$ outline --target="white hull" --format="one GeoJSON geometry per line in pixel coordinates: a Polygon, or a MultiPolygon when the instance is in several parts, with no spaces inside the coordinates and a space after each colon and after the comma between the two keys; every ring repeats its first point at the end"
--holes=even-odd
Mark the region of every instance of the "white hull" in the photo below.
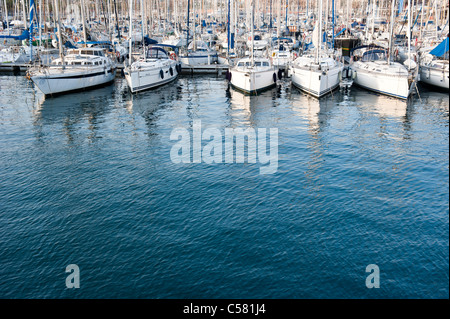
{"type": "Polygon", "coordinates": [[[149,89],[157,87],[163,85],[172,81],[176,79],[178,75],[176,68],[177,61],[169,60],[167,60],[172,62],[165,62],[163,66],[147,68],[135,69],[131,69],[127,68],[125,71],[125,77],[129,87],[132,93],[149,89]],[[163,72],[163,77],[161,77],[161,69],[163,72]],[[172,68],[172,73],[171,75],[170,68],[172,68]]]}
{"type": "Polygon", "coordinates": [[[83,90],[103,85],[113,81],[115,77],[116,71],[113,67],[106,68],[94,68],[90,69],[82,68],[67,68],[64,70],[60,68],[55,71],[58,71],[47,74],[42,73],[32,76],[31,79],[38,88],[46,95],[51,95],[74,91],[83,90]]]}
{"type": "Polygon", "coordinates": [[[342,72],[344,66],[338,66],[327,71],[317,70],[309,70],[305,68],[292,68],[291,79],[293,85],[302,90],[310,94],[315,97],[319,98],[329,93],[338,87],[340,82],[339,76],[339,72],[342,72]]]}
{"type": "Polygon", "coordinates": [[[381,71],[376,71],[364,68],[364,63],[360,64],[355,64],[351,66],[353,72],[356,72],[356,76],[354,80],[354,84],[369,90],[379,93],[403,99],[407,99],[410,93],[410,87],[408,79],[408,75],[401,74],[397,75],[393,74],[385,74],[380,67],[381,71]]]}
{"type": "Polygon", "coordinates": [[[251,71],[231,70],[231,78],[230,82],[233,87],[246,93],[250,94],[254,94],[264,90],[272,87],[276,85],[276,74],[274,70],[260,71],[251,71]],[[275,82],[274,79],[274,74],[275,76],[275,82]]]}
{"type": "Polygon", "coordinates": [[[421,65],[420,70],[420,81],[426,84],[430,85],[444,89],[449,89],[449,72],[448,68],[446,69],[435,68],[435,67],[421,65]]]}

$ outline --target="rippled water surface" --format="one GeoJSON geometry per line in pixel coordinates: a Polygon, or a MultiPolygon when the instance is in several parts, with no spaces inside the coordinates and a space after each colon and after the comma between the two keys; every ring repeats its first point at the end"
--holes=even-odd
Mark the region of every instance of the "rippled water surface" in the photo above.
{"type": "Polygon", "coordinates": [[[228,88],[224,78],[206,77],[183,77],[169,85],[133,96],[128,93],[125,80],[117,79],[113,86],[44,100],[23,76],[0,76],[0,297],[5,298],[449,298],[449,94],[421,90],[420,96],[407,103],[354,88],[348,98],[337,92],[319,101],[285,85],[255,97],[247,97],[228,88]],[[194,120],[200,120],[204,128],[278,128],[279,156],[278,171],[271,175],[259,175],[260,164],[173,164],[169,153],[175,142],[170,140],[171,130],[181,127],[191,130],[194,120]],[[80,267],[80,289],[67,289],[65,268],[71,263],[80,267]],[[379,289],[368,289],[365,284],[368,264],[378,264],[381,273],[379,289]]]}

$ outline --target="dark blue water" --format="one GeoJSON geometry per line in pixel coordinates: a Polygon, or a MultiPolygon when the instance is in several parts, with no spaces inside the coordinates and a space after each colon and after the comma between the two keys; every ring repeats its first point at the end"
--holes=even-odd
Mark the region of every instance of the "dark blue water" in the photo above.
{"type": "Polygon", "coordinates": [[[319,101],[286,86],[250,98],[228,89],[225,79],[210,77],[183,77],[168,86],[133,96],[128,93],[125,81],[118,79],[111,87],[44,100],[23,76],[0,76],[0,298],[449,298],[449,95],[421,90],[421,96],[407,103],[354,88],[348,98],[338,92],[319,101]],[[279,128],[279,171],[271,175],[259,175],[260,164],[173,164],[170,158],[170,134],[175,127],[190,128],[198,118],[204,127],[279,128]],[[80,289],[67,289],[65,268],[71,263],[80,267],[80,289]],[[368,289],[365,284],[368,264],[377,264],[380,270],[380,289],[368,289]]]}

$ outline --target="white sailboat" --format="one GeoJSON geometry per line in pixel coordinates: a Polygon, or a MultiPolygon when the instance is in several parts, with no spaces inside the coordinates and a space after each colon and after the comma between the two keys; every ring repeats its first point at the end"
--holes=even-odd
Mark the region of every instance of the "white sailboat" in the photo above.
{"type": "Polygon", "coordinates": [[[335,89],[339,87],[340,78],[344,67],[342,63],[334,60],[334,59],[326,54],[321,52],[322,24],[322,0],[319,0],[319,12],[318,21],[314,30],[313,41],[315,46],[315,50],[314,54],[310,53],[305,54],[297,58],[293,63],[291,70],[291,79],[294,86],[307,93],[317,98],[319,98],[331,92],[335,89]]]}
{"type": "Polygon", "coordinates": [[[409,72],[405,66],[397,62],[390,62],[387,52],[384,48],[376,47],[362,47],[358,48],[355,48],[353,56],[354,61],[351,65],[351,69],[356,75],[354,81],[355,84],[366,89],[379,93],[403,99],[407,99],[410,93],[410,89],[409,72]]]}
{"type": "Polygon", "coordinates": [[[287,69],[289,64],[297,57],[297,53],[292,51],[293,42],[292,39],[286,38],[277,38],[274,46],[272,52],[272,57],[273,65],[281,69],[287,69]]]}
{"type": "Polygon", "coordinates": [[[205,41],[201,40],[195,40],[189,44],[188,49],[184,54],[180,55],[179,60],[184,64],[190,66],[206,65],[215,64],[218,62],[218,52],[210,48],[205,41]]]}
{"type": "Polygon", "coordinates": [[[116,69],[115,63],[109,57],[105,56],[103,49],[94,48],[70,49],[65,57],[53,60],[49,66],[33,68],[29,72],[28,76],[40,90],[46,95],[53,95],[75,91],[88,89],[111,83],[115,79],[116,69]]]}
{"type": "MultiPolygon", "coordinates": [[[[351,69],[356,75],[354,81],[355,84],[366,89],[379,93],[403,99],[407,99],[414,89],[418,74],[418,69],[416,63],[410,59],[406,60],[403,65],[397,62],[392,62],[388,50],[382,47],[372,46],[362,46],[353,49],[353,63],[351,63],[351,69]]],[[[393,2],[392,6],[389,47],[392,48],[392,38],[395,6],[393,2]]]]}
{"type": "MultiPolygon", "coordinates": [[[[157,87],[170,82],[176,79],[181,70],[179,63],[174,58],[174,56],[169,57],[166,51],[160,46],[151,46],[147,50],[145,44],[144,47],[143,57],[127,66],[124,70],[124,74],[128,85],[132,93],[157,87]]],[[[132,19],[130,19],[130,31],[129,56],[132,57],[132,19]]],[[[133,5],[133,1],[129,0],[130,17],[132,17],[133,5]]],[[[144,21],[142,21],[142,26],[144,26],[144,21]]],[[[145,33],[143,29],[141,33],[145,33]]],[[[142,0],[141,1],[141,9],[142,7],[142,0]]]]}
{"type": "Polygon", "coordinates": [[[254,56],[254,5],[253,0],[251,2],[251,28],[250,57],[246,57],[238,60],[235,66],[231,68],[228,75],[231,86],[248,94],[254,94],[273,87],[276,85],[277,76],[276,71],[271,62],[268,58],[254,56]]]}
{"type": "Polygon", "coordinates": [[[180,64],[175,60],[171,59],[163,48],[155,46],[148,49],[145,56],[139,60],[134,62],[124,70],[125,78],[132,93],[157,87],[168,83],[176,79],[181,70],[180,64]]]}
{"type": "MultiPolygon", "coordinates": [[[[206,42],[200,39],[196,39],[196,32],[197,34],[195,19],[194,17],[193,39],[185,50],[180,53],[179,59],[184,67],[190,66],[209,65],[218,63],[218,52],[210,47],[208,45],[206,42]]],[[[190,6],[190,1],[188,1],[187,33],[188,31],[186,38],[188,43],[189,40],[189,24],[190,18],[189,14],[190,6]]],[[[195,9],[195,1],[193,1],[193,14],[196,18],[195,9]]]]}
{"type": "MultiPolygon", "coordinates": [[[[110,58],[106,56],[104,50],[99,48],[85,48],[68,50],[68,55],[64,56],[62,46],[62,41],[59,41],[59,48],[60,58],[53,60],[49,66],[43,67],[35,67],[28,72],[28,76],[40,90],[46,95],[53,95],[92,88],[108,84],[114,80],[116,72],[116,65],[110,58]]],[[[58,39],[62,39],[61,34],[61,25],[59,17],[58,1],[54,2],[58,24],[58,39]]]]}
{"type": "Polygon", "coordinates": [[[427,53],[423,53],[420,58],[420,81],[426,84],[440,89],[449,90],[449,62],[448,58],[449,44],[449,37],[447,36],[443,41],[432,50],[427,53]]]}
{"type": "Polygon", "coordinates": [[[437,59],[428,53],[425,57],[421,58],[420,67],[420,81],[424,83],[438,88],[443,89],[449,90],[449,61],[437,59]]]}

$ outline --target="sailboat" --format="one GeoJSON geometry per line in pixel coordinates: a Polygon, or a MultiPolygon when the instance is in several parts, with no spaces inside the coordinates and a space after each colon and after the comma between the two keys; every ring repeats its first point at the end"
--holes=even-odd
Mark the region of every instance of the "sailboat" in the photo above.
{"type": "Polygon", "coordinates": [[[430,52],[422,54],[420,60],[420,81],[426,84],[440,89],[449,90],[449,62],[448,58],[449,44],[449,37],[447,36],[443,41],[432,50],[430,52]],[[444,58],[447,54],[447,59],[444,58]]]}
{"type": "Polygon", "coordinates": [[[294,86],[307,93],[317,98],[319,98],[331,92],[335,89],[339,87],[340,79],[343,69],[344,68],[342,63],[335,60],[326,53],[321,53],[322,23],[322,0],[319,0],[319,14],[313,34],[313,40],[315,48],[314,54],[310,52],[303,55],[294,60],[291,70],[291,79],[294,86]]]}
{"type": "MultiPolygon", "coordinates": [[[[114,80],[116,72],[116,65],[105,53],[103,49],[97,48],[87,48],[73,49],[69,50],[67,55],[63,56],[62,41],[59,41],[59,49],[60,57],[52,61],[50,65],[43,67],[39,66],[29,70],[27,77],[31,79],[38,88],[41,91],[46,95],[53,95],[75,91],[84,90],[108,84],[114,80]]],[[[59,17],[58,1],[54,2],[58,23],[58,39],[63,39],[61,38],[61,25],[59,17]]]]}
{"type": "MultiPolygon", "coordinates": [[[[397,62],[392,62],[388,49],[378,46],[366,45],[352,49],[353,55],[352,57],[353,61],[350,66],[352,70],[356,75],[354,81],[355,84],[366,89],[379,93],[402,99],[407,99],[414,89],[418,74],[418,69],[416,63],[410,59],[406,60],[403,65],[397,62]]],[[[392,4],[389,47],[392,48],[392,39],[394,16],[395,3],[392,4]]],[[[409,35],[408,42],[412,38],[409,35]]]]}
{"type": "MultiPolygon", "coordinates": [[[[189,44],[187,48],[180,54],[179,58],[181,62],[184,66],[190,66],[209,65],[218,63],[218,52],[210,47],[206,42],[200,39],[196,39],[196,28],[195,17],[194,21],[193,40],[189,44]]],[[[190,1],[188,0],[187,19],[187,34],[186,38],[187,44],[189,41],[189,32],[190,10],[190,1]]],[[[195,0],[194,2],[194,11],[195,9],[195,0]]]]}
{"type": "Polygon", "coordinates": [[[176,79],[181,71],[181,65],[175,60],[170,58],[166,51],[161,47],[157,46],[153,46],[147,49],[144,57],[134,62],[124,70],[125,78],[132,93],[161,86],[170,82],[176,79]]]}
{"type": "MultiPolygon", "coordinates": [[[[162,46],[155,45],[148,48],[143,44],[143,57],[127,66],[124,71],[125,78],[132,93],[161,86],[176,79],[181,70],[181,66],[175,59],[175,55],[169,56],[162,46]]],[[[130,19],[130,31],[129,56],[132,57],[132,19],[130,19]]],[[[130,0],[129,4],[130,8],[130,17],[132,17],[133,1],[130,0]]],[[[142,21],[142,26],[144,26],[144,21],[142,21]]],[[[141,9],[142,7],[142,0],[141,1],[141,9]]]]}
{"type": "Polygon", "coordinates": [[[276,86],[277,77],[277,73],[270,60],[270,59],[263,57],[254,57],[254,1],[252,0],[251,3],[251,32],[250,53],[250,57],[245,57],[237,61],[236,65],[232,68],[230,70],[228,74],[228,79],[232,87],[245,93],[250,94],[255,94],[273,87],[276,86]]]}

